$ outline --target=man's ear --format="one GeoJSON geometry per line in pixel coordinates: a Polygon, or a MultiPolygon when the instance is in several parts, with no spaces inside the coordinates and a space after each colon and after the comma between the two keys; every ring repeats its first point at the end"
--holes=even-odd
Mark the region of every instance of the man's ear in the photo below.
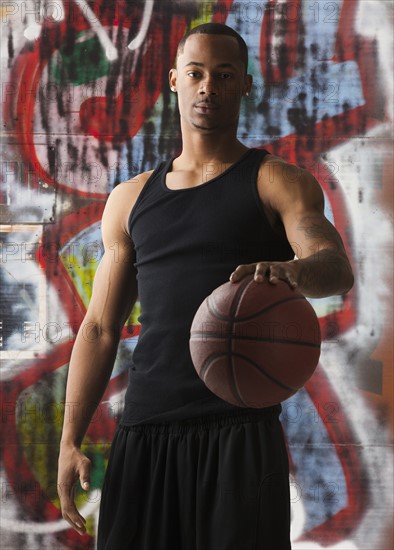
{"type": "Polygon", "coordinates": [[[247,74],[245,77],[245,80],[243,90],[243,95],[249,95],[250,92],[252,87],[253,82],[253,78],[251,74],[247,74]]]}
{"type": "Polygon", "coordinates": [[[176,90],[177,74],[177,70],[174,68],[172,68],[169,72],[169,81],[170,89],[175,92],[176,90]]]}

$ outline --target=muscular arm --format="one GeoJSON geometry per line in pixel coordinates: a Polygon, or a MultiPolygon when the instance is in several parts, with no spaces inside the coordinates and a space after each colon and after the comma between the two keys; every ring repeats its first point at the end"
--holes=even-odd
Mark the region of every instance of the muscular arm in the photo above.
{"type": "Polygon", "coordinates": [[[107,248],[99,266],[94,280],[92,298],[87,312],[78,332],[71,356],[67,382],[66,403],[72,403],[73,416],[64,418],[62,441],[67,441],[79,446],[81,443],[92,416],[104,392],[112,371],[122,328],[129,315],[137,296],[135,275],[135,271],[132,264],[133,256],[129,243],[117,241],[112,241],[114,245],[113,249],[107,248]]]}
{"type": "Polygon", "coordinates": [[[125,226],[132,199],[129,184],[120,184],[109,196],[102,218],[102,237],[105,251],[95,275],[91,300],[86,314],[78,332],[70,360],[65,401],[72,404],[73,415],[65,415],[60,448],[58,476],[58,489],[64,518],[82,535],[85,531],[85,520],[76,509],[73,498],[73,487],[78,476],[84,489],[88,489],[90,462],[79,449],[93,414],[105,390],[113,368],[122,328],[130,313],[137,297],[136,271],[133,265],[134,259],[134,248],[125,226]]]}
{"type": "Polygon", "coordinates": [[[258,185],[261,200],[283,223],[287,238],[297,258],[288,262],[260,262],[246,266],[239,266],[231,277],[231,281],[236,281],[247,273],[255,272],[255,280],[260,281],[266,279],[275,284],[279,278],[286,281],[293,287],[297,287],[306,296],[316,298],[345,293],[354,285],[353,273],[341,237],[335,228],[324,215],[324,196],[320,185],[310,173],[298,167],[290,165],[273,156],[269,161],[264,163],[260,171],[258,185]]]}
{"type": "Polygon", "coordinates": [[[353,273],[341,238],[338,232],[328,219],[324,215],[324,197],[321,187],[313,176],[307,171],[297,167],[286,165],[286,170],[281,170],[276,179],[278,190],[272,197],[273,206],[279,214],[283,222],[288,239],[298,259],[294,261],[297,271],[297,286],[306,295],[312,297],[323,297],[347,292],[353,286],[353,273]]]}

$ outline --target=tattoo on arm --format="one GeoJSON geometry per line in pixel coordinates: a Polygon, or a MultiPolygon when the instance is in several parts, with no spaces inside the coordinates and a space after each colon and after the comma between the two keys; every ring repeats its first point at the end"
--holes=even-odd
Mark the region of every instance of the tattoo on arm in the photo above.
{"type": "Polygon", "coordinates": [[[303,217],[299,222],[297,229],[302,230],[306,239],[316,241],[317,249],[311,247],[310,249],[315,253],[319,253],[319,242],[326,244],[329,242],[333,249],[337,252],[344,253],[343,243],[340,236],[334,226],[326,219],[322,224],[322,217],[308,215],[303,217]]]}
{"type": "Polygon", "coordinates": [[[297,230],[302,231],[305,240],[310,242],[309,250],[311,254],[299,260],[300,269],[298,279],[299,288],[306,295],[313,297],[322,297],[341,293],[348,290],[353,284],[352,270],[343,245],[342,239],[334,226],[320,215],[308,215],[300,218],[297,230]]]}
{"type": "Polygon", "coordinates": [[[348,282],[351,275],[351,269],[346,259],[333,250],[324,249],[316,256],[312,256],[299,260],[300,269],[298,277],[298,282],[300,290],[310,297],[322,297],[341,293],[344,289],[348,288],[348,282]]]}

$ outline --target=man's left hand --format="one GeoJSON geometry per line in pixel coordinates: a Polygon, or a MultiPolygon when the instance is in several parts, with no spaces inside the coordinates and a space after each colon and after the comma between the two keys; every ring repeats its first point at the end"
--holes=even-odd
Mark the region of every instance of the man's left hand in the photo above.
{"type": "Polygon", "coordinates": [[[254,274],[254,280],[258,283],[266,281],[272,284],[277,284],[279,280],[284,280],[291,288],[295,288],[299,285],[297,281],[299,271],[299,267],[296,260],[285,262],[260,262],[249,264],[239,265],[230,276],[230,281],[235,283],[240,281],[244,277],[249,274],[254,274]]]}

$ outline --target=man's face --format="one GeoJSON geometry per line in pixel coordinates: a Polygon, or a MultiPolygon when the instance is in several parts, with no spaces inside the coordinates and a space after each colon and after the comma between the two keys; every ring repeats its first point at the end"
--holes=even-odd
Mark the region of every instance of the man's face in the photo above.
{"type": "Polygon", "coordinates": [[[252,79],[251,75],[245,75],[245,68],[242,61],[237,41],[234,37],[219,35],[196,34],[190,36],[185,43],[183,52],[177,58],[177,69],[170,70],[170,85],[177,90],[180,115],[183,123],[194,129],[208,133],[219,130],[233,129],[237,127],[239,115],[241,98],[250,90],[252,79]]]}

